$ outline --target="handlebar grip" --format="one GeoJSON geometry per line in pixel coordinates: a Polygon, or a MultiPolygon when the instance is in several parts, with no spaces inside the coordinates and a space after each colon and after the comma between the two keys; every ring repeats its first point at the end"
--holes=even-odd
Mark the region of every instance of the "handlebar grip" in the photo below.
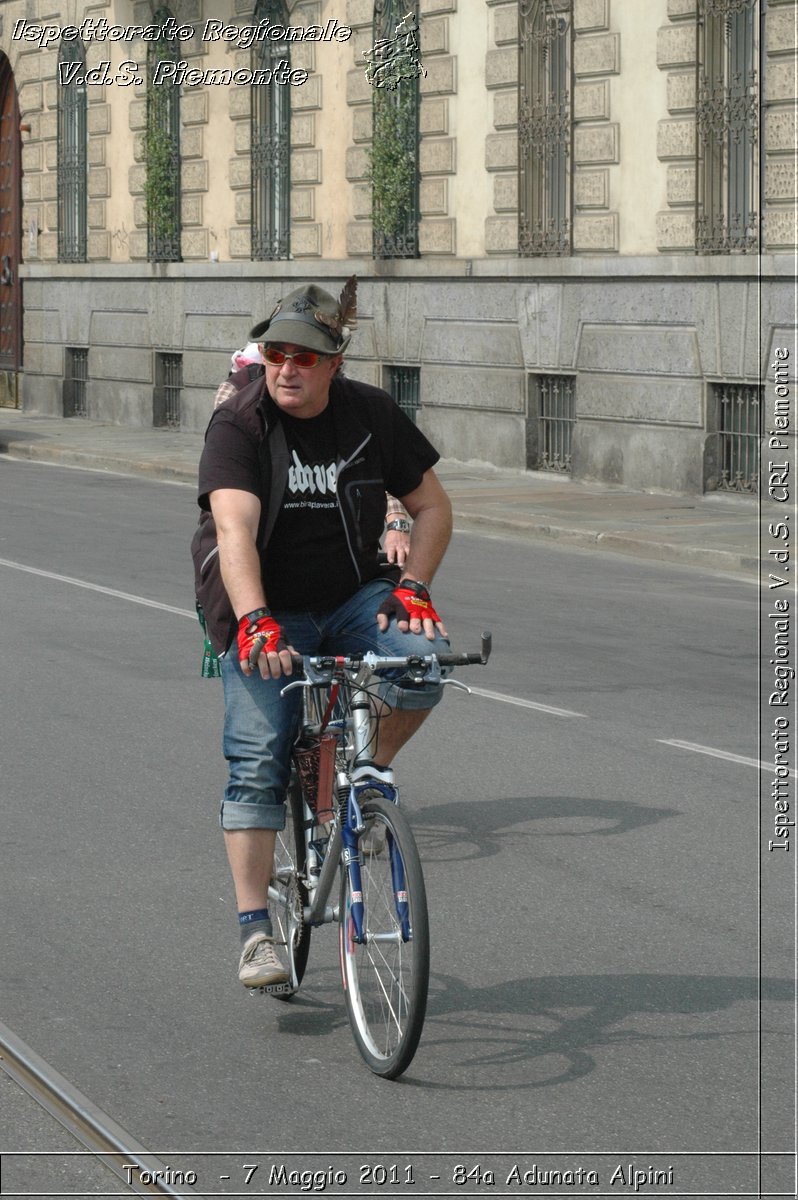
{"type": "Polygon", "coordinates": [[[492,635],[490,631],[484,631],[481,636],[481,649],[480,653],[441,654],[437,656],[441,666],[452,666],[482,664],[487,664],[492,648],[492,635]]]}

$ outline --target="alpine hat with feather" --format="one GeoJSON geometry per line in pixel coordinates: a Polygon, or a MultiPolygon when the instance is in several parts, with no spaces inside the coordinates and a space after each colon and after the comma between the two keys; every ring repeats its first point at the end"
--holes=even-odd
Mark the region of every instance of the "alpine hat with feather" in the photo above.
{"type": "Polygon", "coordinates": [[[292,344],[330,355],[343,353],[349,344],[357,310],[356,299],[357,280],[353,274],[346,282],[338,300],[315,284],[304,285],[296,289],[280,300],[269,317],[255,326],[250,333],[251,340],[265,345],[277,343],[292,344]]]}

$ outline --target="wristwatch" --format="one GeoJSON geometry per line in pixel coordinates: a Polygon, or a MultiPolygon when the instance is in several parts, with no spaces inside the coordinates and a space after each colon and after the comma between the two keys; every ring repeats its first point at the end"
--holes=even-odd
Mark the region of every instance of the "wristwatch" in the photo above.
{"type": "Polygon", "coordinates": [[[403,518],[397,518],[386,524],[386,531],[395,531],[407,534],[410,533],[411,527],[409,521],[403,518]]]}

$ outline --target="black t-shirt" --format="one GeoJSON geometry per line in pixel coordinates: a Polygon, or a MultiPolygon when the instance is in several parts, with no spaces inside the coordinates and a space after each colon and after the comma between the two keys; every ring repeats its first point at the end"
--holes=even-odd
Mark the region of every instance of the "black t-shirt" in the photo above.
{"type": "Polygon", "coordinates": [[[263,565],[263,580],[269,604],[276,610],[308,609],[318,611],[337,606],[355,591],[358,585],[354,564],[349,556],[345,531],[336,493],[337,458],[335,432],[331,410],[328,406],[318,417],[300,420],[281,413],[290,457],[288,477],[279,515],[273,530],[263,565]]]}

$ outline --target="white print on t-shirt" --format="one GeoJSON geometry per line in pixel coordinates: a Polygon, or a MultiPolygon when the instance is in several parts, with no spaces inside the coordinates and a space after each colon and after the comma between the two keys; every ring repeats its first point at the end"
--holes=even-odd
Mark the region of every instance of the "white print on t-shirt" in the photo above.
{"type": "Polygon", "coordinates": [[[288,489],[292,494],[309,492],[313,494],[318,492],[324,495],[328,493],[335,493],[336,481],[336,467],[333,462],[326,466],[322,465],[306,466],[302,464],[295,449],[292,454],[294,466],[289,466],[288,489]]]}

